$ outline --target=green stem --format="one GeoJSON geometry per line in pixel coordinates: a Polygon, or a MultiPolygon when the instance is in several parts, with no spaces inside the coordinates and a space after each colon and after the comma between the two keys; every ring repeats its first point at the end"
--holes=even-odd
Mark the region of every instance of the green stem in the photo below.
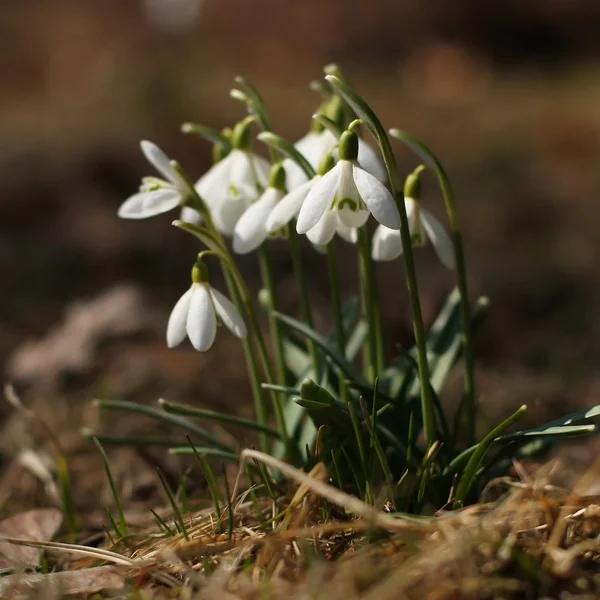
{"type": "MultiPolygon", "coordinates": [[[[346,336],[343,315],[343,307],[337,259],[336,242],[335,237],[327,246],[327,263],[334,317],[336,336],[336,340],[339,352],[342,357],[346,358],[346,336]]],[[[349,393],[347,384],[342,370],[338,369],[339,390],[341,402],[349,403],[349,393]]]]}
{"type": "Polygon", "coordinates": [[[472,332],[471,310],[468,293],[466,267],[462,237],[460,230],[455,196],[448,176],[441,163],[429,148],[408,133],[397,129],[392,129],[389,134],[404,142],[423,159],[428,166],[434,171],[440,186],[449,220],[457,273],[457,282],[461,300],[462,340],[465,364],[464,397],[459,410],[464,410],[466,415],[467,445],[472,444],[475,438],[475,434],[477,403],[475,387],[473,339],[472,332]]]}
{"type": "Polygon", "coordinates": [[[430,375],[427,357],[426,337],[421,308],[409,226],[403,194],[403,183],[398,172],[393,151],[387,134],[378,118],[365,101],[348,86],[333,75],[325,77],[353,108],[357,114],[366,124],[379,143],[383,158],[389,177],[391,189],[399,210],[401,225],[400,229],[404,260],[406,271],[406,280],[410,299],[418,361],[424,436],[427,448],[431,447],[437,437],[433,403],[430,391],[430,375]]]}
{"type": "MultiPolygon", "coordinates": [[[[304,320],[311,329],[314,329],[314,322],[310,302],[306,276],[302,259],[300,246],[297,232],[293,224],[288,227],[289,236],[288,240],[295,276],[299,289],[301,308],[304,320]]],[[[320,380],[320,368],[318,352],[315,344],[312,340],[308,340],[308,349],[312,360],[315,379],[318,383],[320,380]]]]}
{"type": "MultiPolygon", "coordinates": [[[[230,256],[227,264],[235,281],[241,297],[241,301],[249,318],[250,328],[254,331],[266,378],[268,384],[275,384],[277,380],[273,371],[267,348],[257,315],[252,302],[251,297],[245,282],[234,260],[230,256]]],[[[281,400],[281,396],[276,390],[271,390],[271,395],[276,418],[282,441],[286,448],[287,455],[291,459],[293,452],[292,444],[287,429],[281,400]]],[[[274,319],[272,310],[270,310],[270,317],[274,319]]],[[[279,354],[281,359],[283,354],[279,354]]],[[[283,359],[281,363],[283,366],[283,359]]]]}
{"type": "Polygon", "coordinates": [[[374,303],[372,281],[370,249],[368,234],[365,227],[361,227],[359,231],[359,268],[363,315],[367,322],[367,342],[365,350],[367,370],[367,379],[373,384],[377,376],[377,328],[375,320],[374,303]]]}
{"type": "Polygon", "coordinates": [[[343,307],[341,294],[341,290],[337,260],[337,252],[334,238],[327,246],[327,260],[328,272],[331,294],[333,309],[337,344],[341,355],[345,358],[346,336],[343,317],[343,307]]]}
{"type": "MultiPolygon", "coordinates": [[[[226,252],[223,272],[229,294],[240,313],[246,314],[250,320],[249,324],[257,343],[267,382],[273,384],[275,380],[261,328],[246,284],[232,256],[226,252]]],[[[242,343],[243,349],[249,375],[257,419],[262,426],[268,427],[268,413],[260,378],[254,347],[249,338],[243,338],[242,343]]],[[[200,209],[206,223],[206,228],[217,241],[225,252],[226,247],[221,234],[214,224],[210,211],[206,210],[206,205],[190,182],[190,187],[192,194],[192,204],[200,209]]],[[[274,408],[279,429],[289,457],[291,457],[292,449],[286,426],[280,401],[276,392],[271,392],[274,408]]],[[[260,432],[260,446],[268,450],[269,446],[269,440],[265,433],[260,432]]]]}

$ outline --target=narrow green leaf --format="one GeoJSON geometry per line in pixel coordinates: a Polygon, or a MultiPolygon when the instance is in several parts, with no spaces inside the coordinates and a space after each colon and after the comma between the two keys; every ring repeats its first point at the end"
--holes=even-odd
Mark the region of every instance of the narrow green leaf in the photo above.
{"type": "Polygon", "coordinates": [[[161,408],[169,413],[212,420],[222,423],[234,425],[247,429],[259,431],[280,440],[280,433],[276,430],[252,420],[223,413],[216,411],[188,406],[170,402],[164,399],[159,399],[158,403],[161,408]]]}
{"type": "Polygon", "coordinates": [[[493,443],[500,435],[504,431],[522,417],[526,410],[526,406],[522,405],[516,412],[486,435],[483,439],[476,447],[468,462],[463,475],[460,480],[456,493],[453,505],[456,508],[461,507],[475,480],[475,477],[479,467],[493,443]]]}
{"type": "Polygon", "coordinates": [[[188,420],[155,408],[140,404],[124,401],[96,399],[92,403],[103,410],[120,411],[143,415],[160,421],[168,424],[183,428],[195,434],[204,442],[231,453],[232,449],[207,431],[188,420]]]}

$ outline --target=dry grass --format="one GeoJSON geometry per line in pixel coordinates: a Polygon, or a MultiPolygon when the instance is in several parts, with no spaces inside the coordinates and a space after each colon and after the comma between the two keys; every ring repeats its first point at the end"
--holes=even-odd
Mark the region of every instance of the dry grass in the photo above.
{"type": "MultiPolygon", "coordinates": [[[[550,485],[547,472],[539,471],[535,478],[501,479],[490,485],[483,496],[497,498],[465,509],[420,519],[397,516],[376,510],[328,485],[325,470],[319,466],[308,476],[287,465],[285,475],[301,484],[298,489],[288,484],[279,487],[275,500],[263,497],[252,499],[251,489],[240,495],[220,516],[208,509],[185,516],[187,540],[176,529],[176,523],[167,521],[171,534],[158,524],[137,530],[110,548],[55,543],[11,541],[44,548],[54,562],[52,575],[18,573],[0,580],[1,597],[84,597],[90,594],[138,598],[250,599],[254,598],[373,599],[535,598],[596,599],[600,593],[600,497],[582,494],[598,474],[596,465],[572,492],[550,485]]],[[[246,459],[273,461],[254,451],[246,451],[246,459]]]]}

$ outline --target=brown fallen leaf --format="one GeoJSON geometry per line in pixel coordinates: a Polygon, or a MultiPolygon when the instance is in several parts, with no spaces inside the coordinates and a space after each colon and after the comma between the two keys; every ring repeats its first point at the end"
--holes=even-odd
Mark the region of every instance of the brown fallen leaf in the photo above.
{"type": "Polygon", "coordinates": [[[68,595],[84,595],[98,593],[104,591],[119,591],[125,586],[125,577],[120,569],[112,565],[84,569],[73,571],[58,572],[46,574],[16,574],[0,579],[0,595],[10,592],[23,594],[36,589],[55,594],[68,595]]]}
{"type": "Polygon", "coordinates": [[[40,562],[40,549],[12,544],[1,540],[1,538],[15,538],[38,541],[50,541],[61,526],[63,519],[62,512],[55,508],[46,508],[29,510],[12,516],[0,521],[0,569],[27,566],[38,566],[40,562]]]}

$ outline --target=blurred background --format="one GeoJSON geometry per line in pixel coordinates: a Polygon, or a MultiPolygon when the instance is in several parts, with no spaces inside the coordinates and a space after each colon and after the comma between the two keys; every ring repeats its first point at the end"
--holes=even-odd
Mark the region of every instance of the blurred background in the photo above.
{"type": "MultiPolygon", "coordinates": [[[[67,449],[81,448],[80,426],[108,426],[88,404],[96,396],[153,402],[159,397],[251,414],[239,347],[231,336],[220,335],[215,350],[199,356],[188,344],[168,352],[163,336],[169,311],[186,287],[197,244],[169,226],[172,215],[141,222],[119,221],[116,209],[150,171],[139,150],[139,139],[152,139],[197,178],[210,164],[209,145],[178,133],[182,121],[195,120],[219,128],[243,117],[242,107],[227,96],[235,75],[242,74],[262,91],[277,131],[293,140],[306,132],[318,98],[306,84],[321,77],[323,64],[336,61],[377,111],[385,125],[406,129],[426,142],[445,163],[457,192],[472,293],[490,296],[491,314],[478,339],[478,384],[490,420],[525,402],[532,407],[532,422],[598,403],[600,384],[600,226],[600,4],[592,0],[546,0],[483,2],[476,0],[374,0],[302,0],[103,0],[3,0],[0,4],[0,272],[3,287],[0,308],[0,358],[5,382],[13,382],[24,400],[51,425],[67,449]]],[[[430,321],[454,282],[428,248],[417,255],[426,318],[430,321]]],[[[386,311],[394,341],[411,340],[402,273],[386,267],[386,311]]],[[[7,466],[24,445],[36,446],[36,435],[5,402],[0,407],[0,452],[7,466]]],[[[295,311],[297,298],[284,251],[276,253],[284,310],[295,311]]],[[[319,307],[327,306],[327,279],[316,261],[313,298],[319,307]]],[[[435,214],[443,218],[443,204],[431,177],[425,180],[424,200],[435,214]]],[[[110,418],[111,432],[139,430],[143,421],[110,418]]],[[[398,145],[398,162],[407,173],[418,161],[398,145]]],[[[241,262],[251,278],[256,271],[251,257],[241,262]]],[[[81,469],[90,472],[91,456],[85,455],[81,469]]],[[[83,487],[96,494],[93,478],[83,487]]],[[[353,268],[349,263],[346,275],[350,286],[353,268]]],[[[325,310],[318,324],[327,326],[325,310]]]]}

